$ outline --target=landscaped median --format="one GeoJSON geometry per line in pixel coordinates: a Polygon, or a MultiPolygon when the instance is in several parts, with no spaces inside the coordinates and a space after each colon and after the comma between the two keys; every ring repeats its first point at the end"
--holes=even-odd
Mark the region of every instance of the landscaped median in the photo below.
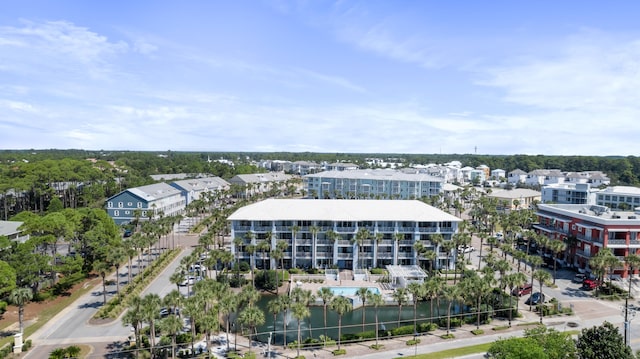
{"type": "Polygon", "coordinates": [[[102,306],[93,317],[93,320],[113,320],[119,317],[125,310],[128,306],[130,299],[139,295],[178,255],[182,249],[174,249],[163,253],[158,259],[154,261],[138,275],[133,278],[131,282],[122,288],[119,296],[114,297],[108,301],[106,305],[102,306]]]}

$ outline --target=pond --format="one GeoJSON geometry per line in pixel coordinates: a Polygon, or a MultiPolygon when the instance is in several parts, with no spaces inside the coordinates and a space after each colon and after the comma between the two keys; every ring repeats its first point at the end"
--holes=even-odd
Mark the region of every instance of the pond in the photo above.
{"type": "MultiPolygon", "coordinates": [[[[267,303],[276,296],[262,296],[256,305],[265,312],[265,324],[257,328],[258,334],[258,340],[266,342],[272,332],[272,344],[283,345],[284,333],[284,323],[286,322],[286,331],[287,343],[297,340],[297,334],[298,322],[290,312],[277,314],[274,323],[274,317],[267,309],[267,303]]],[[[327,307],[327,329],[324,328],[324,311],[323,306],[309,306],[311,316],[301,322],[301,334],[303,342],[307,337],[318,338],[321,334],[336,339],[338,332],[338,315],[327,307]]],[[[412,301],[401,308],[396,304],[378,307],[378,314],[379,328],[388,330],[403,325],[413,324],[414,314],[412,301]]],[[[357,308],[344,314],[342,320],[342,334],[351,333],[356,333],[375,329],[375,308],[370,306],[357,308]],[[365,318],[365,324],[363,330],[363,314],[365,318]]],[[[417,323],[429,322],[430,318],[430,301],[418,302],[417,311],[417,323]]],[[[446,319],[446,302],[441,300],[439,314],[446,319]]],[[[452,307],[452,313],[459,312],[459,306],[452,307]]],[[[437,315],[436,303],[434,301],[434,311],[437,315]]]]}

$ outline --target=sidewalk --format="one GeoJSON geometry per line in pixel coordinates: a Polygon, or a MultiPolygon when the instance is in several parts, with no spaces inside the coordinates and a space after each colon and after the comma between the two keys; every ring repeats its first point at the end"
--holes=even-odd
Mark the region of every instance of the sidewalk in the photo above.
{"type": "MultiPolygon", "coordinates": [[[[538,323],[540,319],[537,314],[521,308],[522,318],[512,319],[512,328],[496,331],[493,328],[509,325],[507,320],[497,319],[490,324],[481,325],[480,329],[484,330],[485,334],[475,335],[470,331],[476,329],[475,325],[466,325],[460,328],[451,329],[451,333],[456,337],[452,339],[443,339],[439,336],[446,334],[446,329],[439,329],[433,332],[425,333],[419,337],[421,343],[416,346],[407,346],[406,342],[414,338],[410,336],[387,339],[380,339],[378,343],[384,346],[381,350],[370,349],[371,345],[375,344],[375,340],[357,343],[344,344],[340,346],[347,351],[345,357],[357,357],[361,359],[388,359],[392,357],[404,356],[431,353],[449,349],[493,342],[501,338],[517,336],[522,336],[525,330],[534,326],[523,324],[538,323]]],[[[318,358],[322,359],[335,358],[331,351],[338,347],[334,346],[329,348],[315,349],[301,349],[300,354],[308,358],[318,358]]],[[[564,316],[556,318],[544,318],[545,326],[554,327],[558,330],[565,330],[562,326],[576,318],[564,316]]],[[[272,357],[287,358],[295,358],[297,354],[297,349],[284,349],[280,346],[272,346],[272,357]]],[[[259,354],[265,349],[253,347],[253,351],[259,354]]],[[[248,350],[243,345],[243,351],[248,350]]]]}

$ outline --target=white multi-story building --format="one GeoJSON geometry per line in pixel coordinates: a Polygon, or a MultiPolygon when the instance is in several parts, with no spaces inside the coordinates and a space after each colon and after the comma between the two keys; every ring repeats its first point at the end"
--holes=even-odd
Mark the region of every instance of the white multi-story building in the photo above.
{"type": "Polygon", "coordinates": [[[599,205],[608,207],[615,210],[629,210],[640,207],[640,188],[627,186],[612,186],[604,189],[596,194],[596,204],[599,205]]]}
{"type": "Polygon", "coordinates": [[[542,202],[545,203],[570,204],[596,204],[596,194],[600,190],[592,188],[589,183],[561,183],[559,184],[551,184],[543,187],[541,191],[542,193],[542,202]]]}
{"type": "Polygon", "coordinates": [[[421,173],[405,173],[400,171],[376,169],[378,170],[371,170],[327,171],[304,176],[305,187],[310,198],[317,198],[332,199],[336,198],[345,199],[417,199],[442,194],[442,186],[444,182],[442,178],[431,176],[421,173]]]}
{"type": "Polygon", "coordinates": [[[284,254],[284,268],[317,268],[364,269],[390,265],[416,265],[423,260],[418,257],[415,244],[419,243],[426,249],[436,251],[435,268],[454,267],[456,250],[444,250],[443,242],[450,241],[457,230],[461,219],[417,200],[317,200],[295,199],[268,199],[239,209],[228,218],[231,222],[231,234],[234,244],[232,250],[237,259],[250,263],[253,267],[276,268],[276,261],[268,253],[276,247],[278,242],[283,241],[287,244],[284,254]],[[261,242],[266,242],[265,252],[259,250],[252,254],[246,250],[249,245],[260,247],[261,242]],[[437,243],[433,241],[435,234],[443,240],[437,243]]]}

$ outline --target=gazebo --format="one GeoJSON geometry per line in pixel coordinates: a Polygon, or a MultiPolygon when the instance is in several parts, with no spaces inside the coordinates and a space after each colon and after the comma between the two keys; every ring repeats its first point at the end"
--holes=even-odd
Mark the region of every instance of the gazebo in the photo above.
{"type": "Polygon", "coordinates": [[[421,269],[418,265],[387,265],[386,268],[389,274],[391,282],[394,287],[406,288],[410,282],[414,282],[423,283],[427,275],[425,271],[421,269]]]}

